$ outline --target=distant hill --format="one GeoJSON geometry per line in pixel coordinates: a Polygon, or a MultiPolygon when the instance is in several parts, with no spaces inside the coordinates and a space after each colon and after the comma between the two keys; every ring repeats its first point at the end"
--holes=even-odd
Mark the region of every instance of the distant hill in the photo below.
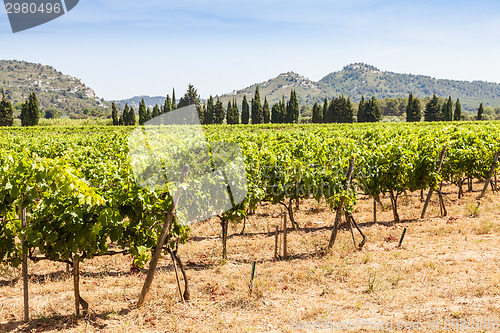
{"type": "Polygon", "coordinates": [[[137,111],[142,100],[143,99],[144,99],[146,106],[152,108],[157,104],[161,107],[162,106],[163,106],[165,102],[166,96],[152,96],[154,97],[146,96],[136,96],[131,98],[122,100],[116,100],[110,101],[116,103],[120,105],[122,109],[127,103],[130,107],[132,107],[137,111]]]}
{"type": "MultiPolygon", "coordinates": [[[[444,97],[452,96],[453,101],[459,97],[464,110],[477,110],[480,103],[500,108],[500,84],[481,81],[463,81],[436,79],[429,76],[397,73],[382,71],[375,67],[361,63],[357,63],[346,66],[340,71],[334,72],[329,74],[316,83],[298,74],[291,72],[280,75],[273,79],[258,83],[262,100],[265,95],[271,105],[279,101],[284,94],[287,99],[292,89],[296,89],[299,104],[312,106],[316,101],[321,102],[326,97],[330,98],[342,95],[349,96],[354,102],[358,102],[363,94],[366,98],[375,95],[378,99],[402,97],[407,97],[410,91],[418,97],[422,98],[435,94],[444,97]]],[[[253,96],[257,83],[250,86],[221,96],[221,100],[225,103],[235,97],[240,104],[244,94],[250,100],[253,96]]]]}
{"type": "Polygon", "coordinates": [[[12,101],[13,104],[24,102],[32,91],[36,92],[41,109],[50,108],[55,108],[65,115],[73,114],[77,113],[82,114],[91,110],[97,110],[99,114],[105,112],[110,104],[98,98],[93,90],[88,87],[77,78],[64,74],[49,66],[22,61],[4,60],[0,60],[0,89],[4,89],[8,98],[12,101]]]}

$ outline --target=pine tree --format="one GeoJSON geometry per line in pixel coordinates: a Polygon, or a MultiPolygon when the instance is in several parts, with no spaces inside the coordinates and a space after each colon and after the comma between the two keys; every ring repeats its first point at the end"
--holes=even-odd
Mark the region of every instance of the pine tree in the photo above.
{"type": "Polygon", "coordinates": [[[213,97],[210,95],[209,99],[208,99],[206,108],[204,112],[204,119],[203,124],[214,124],[215,112],[215,107],[213,97]]]}
{"type": "Polygon", "coordinates": [[[266,96],[264,102],[263,111],[264,123],[270,123],[270,110],[269,105],[267,99],[267,97],[266,96]]]}
{"type": "Polygon", "coordinates": [[[299,114],[300,110],[295,90],[292,90],[290,95],[290,99],[287,104],[287,115],[286,119],[288,123],[298,123],[299,119],[299,114]]]}
{"type": "Polygon", "coordinates": [[[366,102],[364,97],[362,94],[362,97],[358,105],[358,107],[357,122],[360,123],[367,122],[366,107],[366,102]]]}
{"type": "Polygon", "coordinates": [[[7,98],[3,89],[2,90],[2,99],[0,102],[0,126],[13,126],[13,108],[11,103],[8,98],[7,98]]]}
{"type": "Polygon", "coordinates": [[[192,105],[200,106],[200,99],[196,89],[195,88],[192,84],[188,84],[188,87],[186,92],[179,102],[178,107],[179,108],[187,106],[192,105]]]}
{"type": "Polygon", "coordinates": [[[172,111],[172,103],[170,98],[168,94],[167,96],[164,103],[163,109],[163,113],[166,113],[172,111]]]}
{"type": "Polygon", "coordinates": [[[483,120],[483,115],[484,111],[483,104],[481,103],[478,110],[477,117],[476,119],[480,121],[483,120]]]}
{"type": "Polygon", "coordinates": [[[363,109],[363,115],[361,123],[362,122],[379,122],[382,118],[381,112],[378,103],[377,99],[373,95],[372,98],[366,102],[364,102],[362,107],[363,109]]]}
{"type": "Polygon", "coordinates": [[[159,116],[160,114],[160,109],[158,105],[157,103],[153,109],[152,114],[152,119],[153,119],[159,116]]]}
{"type": "MultiPolygon", "coordinates": [[[[413,97],[412,100],[411,107],[410,105],[411,113],[411,120],[408,121],[415,122],[420,122],[421,118],[422,118],[422,114],[421,110],[420,101],[417,97],[413,97]]],[[[407,117],[408,119],[408,114],[407,117]]]]}
{"type": "Polygon", "coordinates": [[[434,94],[432,98],[426,105],[424,115],[424,120],[428,122],[431,121],[440,121],[442,117],[441,116],[441,108],[439,105],[438,97],[434,94]]]}
{"type": "Polygon", "coordinates": [[[459,99],[458,98],[455,104],[454,118],[454,121],[460,121],[462,116],[461,107],[459,99]]]}
{"type": "Polygon", "coordinates": [[[214,113],[214,124],[223,124],[225,117],[225,111],[222,103],[219,98],[218,96],[215,104],[214,113]]]}
{"type": "Polygon", "coordinates": [[[172,110],[176,109],[177,107],[177,103],[175,95],[175,89],[173,89],[172,98],[172,102],[171,100],[172,106],[172,110]]]}
{"type": "Polygon", "coordinates": [[[112,104],[112,113],[113,125],[115,126],[119,125],[119,119],[118,110],[114,102],[112,104]]]}
{"type": "Polygon", "coordinates": [[[319,104],[316,102],[313,107],[312,116],[312,123],[322,123],[322,110],[319,104]]]}
{"type": "Polygon", "coordinates": [[[242,107],[241,122],[243,124],[248,124],[249,122],[250,113],[249,110],[249,105],[247,100],[246,95],[244,95],[242,103],[242,107]]]}
{"type": "Polygon", "coordinates": [[[259,124],[263,123],[264,119],[263,114],[263,110],[261,105],[259,89],[259,88],[258,84],[255,91],[255,95],[251,102],[252,108],[252,114],[251,118],[252,120],[252,124],[259,124]]]}
{"type": "Polygon", "coordinates": [[[138,110],[139,116],[139,124],[142,125],[146,122],[146,106],[143,98],[139,106],[139,112],[138,110]]]}
{"type": "Polygon", "coordinates": [[[322,120],[325,124],[326,123],[330,121],[327,121],[328,117],[327,112],[328,114],[328,105],[329,107],[328,99],[325,97],[322,110],[322,120]]]}

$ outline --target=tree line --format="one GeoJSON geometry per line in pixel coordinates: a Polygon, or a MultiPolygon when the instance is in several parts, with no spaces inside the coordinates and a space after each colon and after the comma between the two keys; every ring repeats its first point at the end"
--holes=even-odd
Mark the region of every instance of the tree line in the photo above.
{"type": "MultiPolygon", "coordinates": [[[[296,92],[292,90],[287,102],[284,95],[280,101],[270,106],[266,96],[262,104],[258,84],[254,95],[249,102],[245,94],[241,103],[241,113],[236,99],[230,100],[225,108],[219,97],[215,99],[211,96],[201,105],[200,97],[193,85],[189,84],[186,92],[177,102],[174,88],[171,98],[168,94],[163,106],[155,105],[152,109],[146,106],[144,99],[140,103],[137,117],[134,108],[126,104],[122,112],[119,112],[117,105],[113,102],[111,108],[111,117],[114,126],[133,126],[137,124],[143,125],[147,121],[178,108],[195,104],[202,124],[232,124],[299,123],[300,109],[296,92]]],[[[382,112],[378,100],[373,96],[367,100],[363,95],[357,106],[357,110],[349,97],[342,96],[330,99],[326,98],[322,104],[316,102],[312,109],[311,123],[329,123],[378,122],[382,120],[382,112]]],[[[432,98],[425,98],[427,102],[422,110],[422,102],[410,92],[405,110],[407,122],[431,121],[458,121],[464,119],[459,98],[454,104],[450,96],[442,105],[435,93],[432,98]]],[[[40,117],[40,111],[36,94],[32,92],[21,107],[20,118],[22,126],[33,126],[38,125],[40,117]]],[[[2,88],[2,97],[0,103],[0,126],[14,126],[14,109],[2,88]]],[[[483,120],[485,108],[481,102],[475,120],[483,120]]]]}

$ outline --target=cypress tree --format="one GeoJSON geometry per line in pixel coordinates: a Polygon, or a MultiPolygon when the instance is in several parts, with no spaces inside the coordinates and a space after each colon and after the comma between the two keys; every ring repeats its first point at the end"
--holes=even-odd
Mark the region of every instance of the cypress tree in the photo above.
{"type": "Polygon", "coordinates": [[[286,123],[289,116],[288,115],[288,106],[286,102],[285,101],[285,97],[286,96],[282,95],[282,100],[279,105],[279,123],[286,123]]]}
{"type": "Polygon", "coordinates": [[[426,105],[424,115],[424,120],[429,122],[430,121],[440,121],[442,117],[441,116],[441,107],[439,106],[438,97],[434,94],[432,98],[426,105]]]}
{"type": "MultiPolygon", "coordinates": [[[[175,94],[175,89],[173,89],[171,105],[172,105],[172,110],[177,108],[177,104],[175,94]]],[[[167,96],[168,98],[168,95],[167,96]]]]}
{"type": "Polygon", "coordinates": [[[168,94],[164,103],[163,109],[163,113],[166,113],[172,111],[173,107],[172,109],[172,103],[170,98],[168,94]]]}
{"type": "Polygon", "coordinates": [[[26,100],[26,101],[22,103],[21,114],[20,113],[21,124],[23,127],[28,126],[30,126],[30,110],[28,100],[26,100]]]}
{"type": "Polygon", "coordinates": [[[129,107],[127,102],[125,106],[125,107],[122,113],[121,122],[122,122],[121,125],[126,126],[130,125],[129,124],[129,107]]]}
{"type": "Polygon", "coordinates": [[[146,121],[148,121],[152,119],[152,113],[150,108],[148,106],[146,113],[146,121]]]}
{"type": "Polygon", "coordinates": [[[231,102],[228,102],[227,117],[227,124],[239,124],[239,112],[236,100],[233,100],[233,101],[232,105],[231,102]]]}
{"type": "Polygon", "coordinates": [[[143,98],[139,106],[139,112],[138,110],[139,116],[139,124],[142,125],[146,122],[146,106],[143,98]]]}
{"type": "Polygon", "coordinates": [[[329,107],[328,99],[325,97],[323,105],[322,114],[322,121],[325,123],[330,122],[326,119],[328,119],[328,114],[327,116],[328,110],[328,105],[329,107]]]}
{"type": "Polygon", "coordinates": [[[249,105],[247,100],[246,95],[244,95],[242,103],[242,107],[241,122],[243,124],[248,124],[250,115],[249,112],[249,105]]]}
{"type": "Polygon", "coordinates": [[[455,104],[454,118],[454,121],[460,121],[462,116],[461,107],[459,99],[458,98],[455,104]]]}
{"type": "Polygon", "coordinates": [[[366,102],[363,95],[359,103],[358,107],[357,122],[360,123],[367,122],[366,107],[366,102]]]}
{"type": "Polygon", "coordinates": [[[31,92],[28,102],[29,108],[29,124],[30,126],[34,126],[38,125],[40,116],[38,100],[35,92],[31,92]]]}
{"type": "Polygon", "coordinates": [[[344,117],[345,123],[353,123],[354,121],[354,112],[352,103],[350,99],[350,97],[348,97],[346,102],[345,105],[344,113],[345,119],[344,117]]]}
{"type": "Polygon", "coordinates": [[[415,116],[415,112],[413,108],[414,107],[413,100],[413,95],[411,91],[408,98],[408,102],[406,108],[406,122],[414,122],[415,116]]]}
{"type": "Polygon", "coordinates": [[[133,108],[134,107],[130,107],[130,109],[128,115],[128,126],[134,126],[136,125],[136,121],[135,112],[133,108]]]}
{"type": "Polygon", "coordinates": [[[226,123],[229,124],[234,124],[234,109],[233,109],[231,101],[228,101],[227,107],[226,112],[227,110],[226,119],[226,123]]]}
{"type": "Polygon", "coordinates": [[[204,119],[203,124],[212,124],[214,123],[215,113],[215,109],[213,97],[210,95],[209,99],[208,99],[206,108],[204,114],[204,119]]]}
{"type": "Polygon", "coordinates": [[[222,103],[219,98],[218,96],[215,105],[214,112],[214,116],[213,123],[216,124],[223,124],[225,117],[225,111],[222,103]]]}
{"type": "Polygon", "coordinates": [[[112,104],[112,113],[113,125],[115,126],[119,125],[119,119],[118,110],[114,102],[112,104]]]}
{"type": "Polygon", "coordinates": [[[334,97],[330,103],[328,108],[327,115],[327,122],[330,123],[335,123],[339,122],[340,117],[339,112],[339,105],[340,98],[341,97],[337,98],[334,97]]]}
{"type": "Polygon", "coordinates": [[[449,98],[446,104],[447,104],[446,110],[447,108],[447,114],[445,118],[445,121],[452,121],[453,119],[453,103],[451,99],[451,96],[449,96],[449,98]]]}
{"type": "Polygon", "coordinates": [[[445,102],[441,107],[441,111],[442,119],[439,120],[445,121],[448,115],[447,103],[445,102]]]}
{"type": "Polygon", "coordinates": [[[312,116],[312,123],[322,123],[322,110],[319,104],[316,102],[313,107],[312,116]]]}
{"type": "Polygon", "coordinates": [[[290,95],[290,99],[287,104],[287,115],[286,119],[288,123],[298,123],[299,119],[299,106],[295,90],[292,90],[290,95]]]}
{"type": "Polygon", "coordinates": [[[267,99],[267,97],[266,96],[264,102],[263,111],[264,123],[270,123],[270,110],[269,105],[267,99]]]}
{"type": "Polygon", "coordinates": [[[13,126],[13,108],[11,102],[7,98],[3,89],[2,90],[2,98],[0,102],[0,126],[13,126]]]}
{"type": "Polygon", "coordinates": [[[277,124],[278,122],[279,124],[279,103],[274,103],[271,109],[271,123],[277,124]]]}
{"type": "Polygon", "coordinates": [[[252,106],[252,114],[251,118],[252,120],[252,124],[260,124],[264,122],[263,111],[260,99],[259,87],[258,84],[255,91],[255,95],[251,102],[252,106]]]}
{"type": "Polygon", "coordinates": [[[477,116],[477,120],[481,121],[482,119],[483,121],[483,113],[484,111],[483,104],[481,103],[478,110],[477,116]]]}
{"type": "Polygon", "coordinates": [[[159,116],[160,114],[160,109],[158,105],[157,103],[153,109],[152,113],[152,117],[153,119],[159,116]]]}

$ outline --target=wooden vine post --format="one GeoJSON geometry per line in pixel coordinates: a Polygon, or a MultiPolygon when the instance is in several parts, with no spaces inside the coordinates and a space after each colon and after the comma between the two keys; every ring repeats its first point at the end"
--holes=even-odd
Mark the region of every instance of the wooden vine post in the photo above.
{"type": "MultiPolygon", "coordinates": [[[[179,199],[182,192],[182,187],[179,187],[173,198],[172,205],[170,210],[167,214],[161,233],[152,258],[149,266],[148,273],[141,292],[137,305],[137,307],[141,307],[143,305],[148,292],[151,286],[161,253],[162,253],[163,247],[165,241],[172,222],[179,199]]],[[[183,169],[180,177],[179,184],[183,184],[185,178],[189,172],[189,167],[186,165],[183,169]]]]}
{"type": "Polygon", "coordinates": [[[74,285],[75,305],[75,311],[77,318],[80,314],[80,305],[79,307],[80,302],[79,281],[79,260],[75,258],[73,261],[73,275],[74,285]]]}
{"type": "MultiPolygon", "coordinates": [[[[432,195],[433,189],[431,185],[431,189],[430,187],[421,215],[421,219],[423,219],[425,216],[426,210],[430,202],[432,195]]],[[[438,168],[436,172],[439,173],[441,170],[442,166],[445,156],[447,147],[445,146],[443,146],[441,154],[438,168]]]]}
{"type": "Polygon", "coordinates": [[[283,259],[286,260],[287,258],[287,215],[288,214],[284,213],[283,226],[283,259]]]}
{"type": "MultiPolygon", "coordinates": [[[[24,307],[24,321],[27,322],[29,321],[29,305],[28,282],[28,277],[27,256],[27,252],[25,246],[26,241],[26,237],[22,235],[22,244],[21,242],[22,250],[22,269],[23,285],[24,307]]],[[[22,229],[24,230],[26,226],[26,208],[21,207],[20,213],[21,217],[22,229]]]]}
{"type": "MultiPolygon", "coordinates": [[[[332,231],[331,237],[328,246],[328,251],[329,249],[330,251],[334,244],[337,234],[340,223],[342,213],[345,200],[345,196],[342,196],[341,199],[340,206],[337,210],[334,225],[332,231]]],[[[346,177],[347,179],[346,190],[349,190],[350,186],[352,173],[354,168],[355,160],[354,156],[353,158],[352,156],[349,166],[346,177]]]]}
{"type": "Polygon", "coordinates": [[[484,186],[480,196],[479,197],[480,200],[485,194],[488,186],[490,182],[498,162],[500,151],[498,152],[497,152],[494,158],[494,160],[490,170],[488,178],[487,178],[484,186]]]}
{"type": "Polygon", "coordinates": [[[274,259],[277,260],[278,260],[278,247],[279,231],[279,227],[280,226],[276,225],[275,232],[275,242],[274,255],[274,259]]]}

